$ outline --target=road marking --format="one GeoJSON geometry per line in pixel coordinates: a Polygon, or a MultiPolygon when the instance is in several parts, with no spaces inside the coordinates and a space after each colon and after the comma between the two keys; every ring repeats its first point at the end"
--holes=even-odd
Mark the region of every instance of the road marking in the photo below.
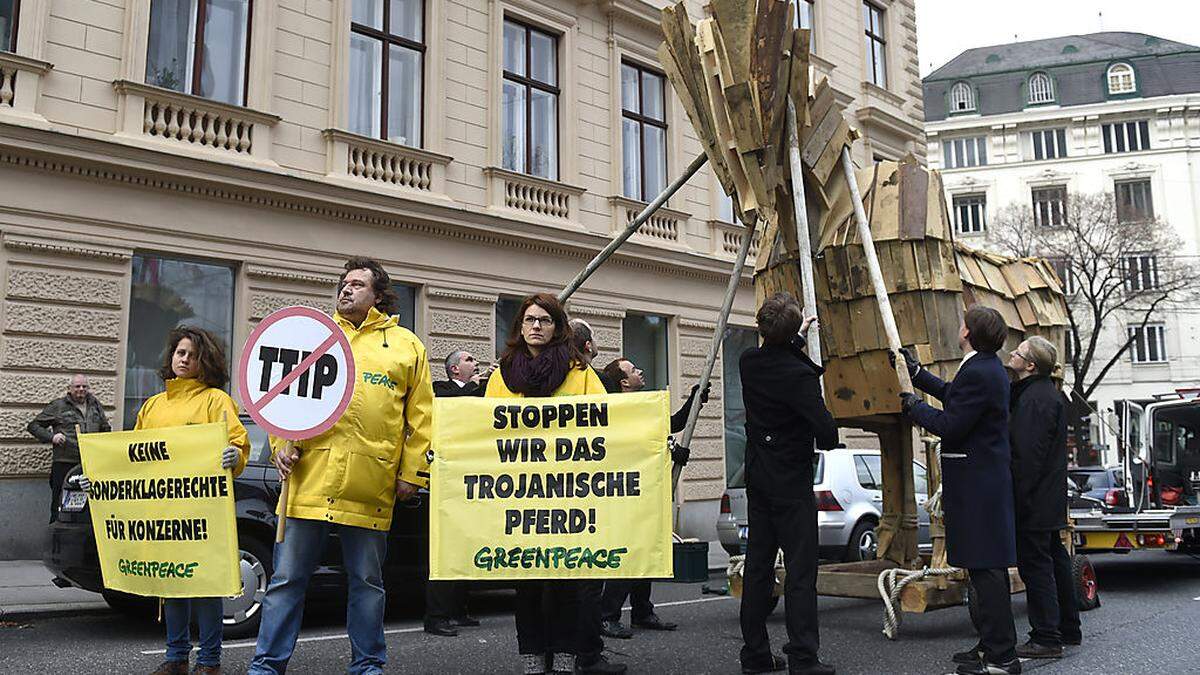
{"type": "MultiPolygon", "coordinates": [[[[721,596],[660,603],[655,603],[655,608],[688,605],[717,601],[735,599],[731,596],[721,596]]],[[[297,643],[315,642],[344,639],[348,639],[347,633],[319,635],[298,638],[297,643]]],[[[384,635],[389,635],[422,632],[424,629],[422,625],[413,627],[388,629],[384,631],[384,635]]],[[[256,646],[256,641],[245,641],[241,642],[227,643],[222,644],[222,649],[231,649],[252,648],[256,646]]],[[[166,649],[156,649],[152,650],[140,650],[141,655],[162,655],[166,654],[166,649]]],[[[626,606],[622,610],[630,608],[626,606]]]]}

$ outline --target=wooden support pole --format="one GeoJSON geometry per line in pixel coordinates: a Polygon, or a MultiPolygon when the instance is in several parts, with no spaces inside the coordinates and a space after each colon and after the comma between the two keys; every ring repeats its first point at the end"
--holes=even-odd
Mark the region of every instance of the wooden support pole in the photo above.
{"type": "Polygon", "coordinates": [[[900,566],[910,569],[920,566],[918,547],[918,530],[913,469],[914,445],[913,425],[905,420],[898,424],[889,426],[879,432],[881,459],[883,503],[882,514],[877,530],[878,542],[877,558],[895,561],[900,566]]]}
{"type": "MultiPolygon", "coordinates": [[[[719,352],[728,320],[756,229],[757,221],[746,222],[743,220],[745,226],[743,239],[727,287],[698,386],[698,392],[703,392],[709,383],[716,359],[719,352]]],[[[681,437],[681,445],[690,448],[701,405],[698,395],[690,409],[686,424],[681,437]]],[[[683,467],[673,464],[672,471],[672,494],[677,495],[679,482],[683,467]]]]}
{"type": "MultiPolygon", "coordinates": [[[[843,169],[850,191],[859,233],[875,295],[889,344],[889,349],[897,353],[901,346],[899,334],[874,245],[870,225],[867,219],[848,147],[843,146],[841,156],[843,169]]],[[[901,392],[912,392],[912,383],[903,359],[896,358],[896,372],[901,392]]]]}
{"type": "MultiPolygon", "coordinates": [[[[815,293],[811,245],[799,141],[799,129],[794,103],[789,96],[787,104],[787,123],[789,139],[789,165],[792,188],[794,217],[799,256],[802,292],[803,313],[805,317],[818,315],[815,293]]],[[[809,356],[814,362],[820,364],[822,360],[819,328],[813,324],[809,329],[805,338],[809,356]]],[[[819,378],[819,382],[823,390],[823,379],[819,378]]]]}
{"type": "Polygon", "coordinates": [[[619,234],[585,266],[575,278],[570,281],[557,297],[560,303],[565,303],[582,284],[672,196],[707,162],[707,154],[701,153],[689,164],[687,168],[634,218],[623,231],[619,234]]]}
{"type": "MultiPolygon", "coordinates": [[[[285,531],[287,515],[287,506],[289,495],[289,487],[290,481],[288,477],[281,477],[281,485],[277,509],[278,514],[275,543],[283,543],[285,536],[285,531]]],[[[289,439],[285,444],[281,451],[286,453],[290,459],[293,445],[289,439]]]]}

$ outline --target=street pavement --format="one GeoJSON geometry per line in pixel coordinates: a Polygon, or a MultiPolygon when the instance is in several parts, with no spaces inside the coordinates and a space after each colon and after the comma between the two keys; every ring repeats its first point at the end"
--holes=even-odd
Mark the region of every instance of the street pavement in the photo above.
{"type": "MultiPolygon", "coordinates": [[[[1200,620],[1200,559],[1182,554],[1148,552],[1122,556],[1092,556],[1100,579],[1102,607],[1083,615],[1084,645],[1070,648],[1061,661],[1025,662],[1025,671],[1046,675],[1073,673],[1200,673],[1200,649],[1195,628],[1200,620]]],[[[29,614],[0,616],[0,673],[147,673],[162,660],[162,627],[92,608],[76,614],[29,614]]],[[[888,641],[881,633],[882,608],[878,601],[821,598],[822,658],[836,665],[839,673],[939,675],[953,671],[948,655],[975,642],[965,607],[956,607],[921,615],[905,614],[898,641],[888,641]]],[[[738,673],[739,631],[735,598],[701,593],[702,585],[662,584],[655,585],[654,598],[663,619],[680,623],[679,631],[668,633],[638,632],[632,640],[608,640],[608,658],[629,664],[635,673],[738,673]]],[[[422,633],[419,599],[398,598],[390,609],[386,626],[390,673],[519,673],[509,591],[491,591],[473,596],[472,611],[484,624],[451,639],[422,633]]],[[[310,606],[289,673],[343,673],[350,658],[342,621],[344,609],[333,605],[310,606]]],[[[244,673],[253,652],[252,640],[229,640],[224,645],[225,672],[244,673]]],[[[777,650],[782,647],[784,631],[782,605],[768,623],[777,650]]],[[[1027,627],[1024,595],[1013,596],[1018,632],[1022,640],[1027,627]]],[[[723,579],[715,575],[709,586],[724,587],[723,579]]]]}

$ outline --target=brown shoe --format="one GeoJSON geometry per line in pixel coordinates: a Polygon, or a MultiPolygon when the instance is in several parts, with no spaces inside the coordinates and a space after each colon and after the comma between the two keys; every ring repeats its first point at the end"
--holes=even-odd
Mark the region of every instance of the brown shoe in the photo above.
{"type": "Polygon", "coordinates": [[[157,669],[150,674],[152,675],[188,675],[188,661],[166,661],[159,665],[157,669]]]}
{"type": "Polygon", "coordinates": [[[197,665],[191,670],[192,675],[220,675],[222,672],[220,665],[214,666],[197,665]]]}

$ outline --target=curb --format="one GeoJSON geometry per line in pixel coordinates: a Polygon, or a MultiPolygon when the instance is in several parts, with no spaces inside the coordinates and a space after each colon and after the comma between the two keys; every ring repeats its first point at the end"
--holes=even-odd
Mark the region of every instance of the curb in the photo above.
{"type": "Polygon", "coordinates": [[[76,616],[103,614],[115,612],[104,601],[93,601],[91,602],[38,604],[11,605],[0,608],[0,621],[14,621],[34,619],[56,618],[66,616],[76,616]]]}

